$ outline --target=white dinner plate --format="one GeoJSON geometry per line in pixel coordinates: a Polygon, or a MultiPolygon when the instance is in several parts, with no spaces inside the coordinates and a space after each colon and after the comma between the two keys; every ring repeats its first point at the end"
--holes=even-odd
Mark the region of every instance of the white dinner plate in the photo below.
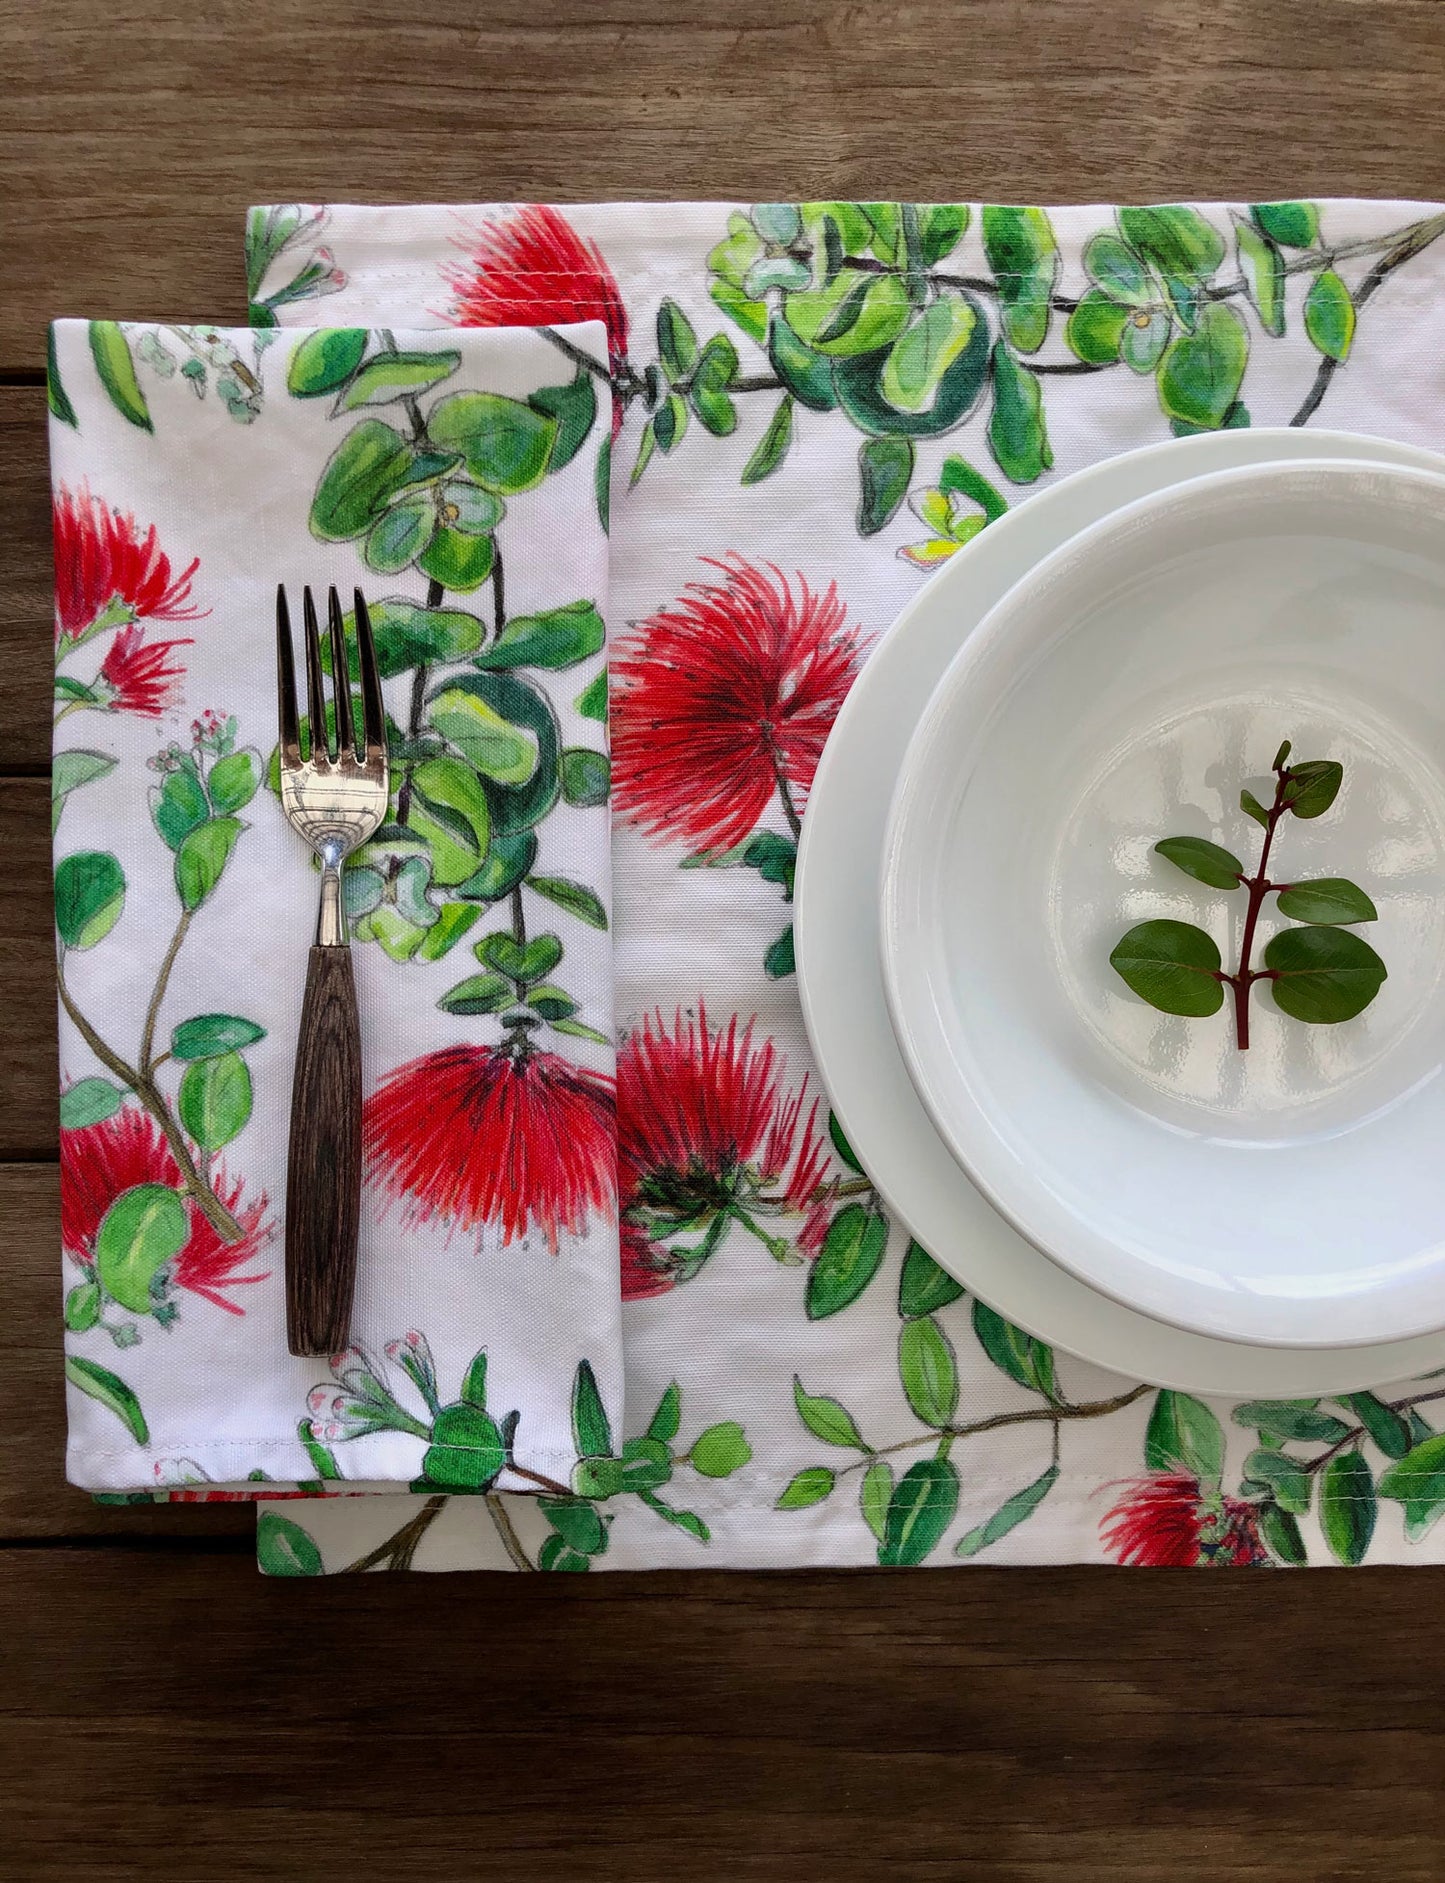
{"type": "Polygon", "coordinates": [[[970,635],[936,689],[904,757],[884,844],[881,961],[895,1031],[916,1088],[944,1140],[984,1194],[1034,1243],[1089,1284],[1152,1316],[1201,1333],[1277,1347],[1372,1345],[1436,1331],[1445,1321],[1445,782],[1436,754],[1445,753],[1445,475],[1360,461],[1301,462],[1222,470],[1138,499],[1073,537],[1015,586],[970,635]],[[1269,882],[1348,881],[1369,897],[1342,909],[1352,926],[1292,922],[1289,897],[1253,896],[1237,877],[1254,873],[1266,840],[1239,800],[1244,785],[1266,806],[1285,803],[1294,762],[1336,761],[1343,781],[1325,780],[1319,816],[1278,815],[1269,846],[1269,882]],[[1126,933],[1188,940],[1201,959],[1172,973],[1191,1015],[1161,1011],[1130,989],[1109,958],[1126,933]],[[1340,1021],[1312,1024],[1276,1006],[1267,980],[1238,1002],[1216,975],[1236,969],[1249,907],[1251,971],[1287,964],[1289,943],[1311,950],[1279,991],[1339,1003],[1340,1021]],[[1182,837],[1214,846],[1194,853],[1216,882],[1199,881],[1155,850],[1157,840],[1182,837]],[[1337,954],[1352,978],[1320,976],[1337,954]]]}
{"type": "Polygon", "coordinates": [[[965,636],[1012,587],[1063,542],[1120,507],[1152,492],[1219,469],[1289,458],[1354,458],[1440,470],[1445,460],[1411,448],[1348,435],[1260,430],[1171,442],[1114,458],[1038,494],[988,528],[919,593],[866,666],[837,719],[811,792],[800,852],[795,915],[801,1001],[818,1068],[841,1123],[896,1219],[970,1289],[1036,1336],[1118,1371],[1191,1391],[1229,1396],[1321,1394],[1411,1377],[1445,1360],[1445,1338],[1428,1336],[1367,1349],[1273,1349],[1218,1339],[1166,1325],[1104,1296],[1052,1262],[1007,1223],[971,1183],[934,1128],[909,1078],[888,1016],[879,958],[879,875],[889,795],[913,729],[965,636]]]}

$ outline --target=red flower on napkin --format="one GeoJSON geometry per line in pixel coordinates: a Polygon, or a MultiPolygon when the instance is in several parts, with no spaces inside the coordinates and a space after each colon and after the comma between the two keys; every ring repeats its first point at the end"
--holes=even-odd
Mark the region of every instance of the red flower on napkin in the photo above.
{"type": "Polygon", "coordinates": [[[680,1279],[676,1266],[669,1261],[667,1250],[659,1248],[650,1241],[646,1231],[624,1216],[621,1225],[621,1296],[624,1301],[645,1299],[670,1292],[680,1279]]]}
{"type": "MultiPolygon", "coordinates": [[[[189,621],[205,613],[191,603],[191,582],[200,562],[195,558],[177,575],[162,549],[154,525],[142,533],[133,516],[114,511],[83,482],[76,493],[59,484],[53,499],[56,641],[77,641],[105,627],[129,625],[144,620],[189,621]]],[[[154,652],[185,644],[180,641],[155,644],[154,652]]]]}
{"type": "Polygon", "coordinates": [[[158,718],[179,699],[185,668],[170,661],[172,650],[190,642],[168,640],[145,644],[143,628],[134,625],[123,628],[113,641],[100,668],[98,691],[110,690],[103,702],[106,710],[158,718]]]}
{"type": "Polygon", "coordinates": [[[455,295],[451,316],[458,326],[550,326],[598,319],[606,326],[610,367],[615,376],[626,365],[628,322],[618,285],[595,242],[584,241],[555,208],[532,204],[503,219],[489,221],[476,235],[466,262],[447,270],[455,295]]]}
{"type": "Polygon", "coordinates": [[[555,1253],[559,1233],[582,1234],[592,1209],[610,1217],[615,1205],[615,1099],[612,1081],[552,1054],[501,1046],[454,1045],[425,1055],[387,1073],[365,1105],[364,1128],[371,1180],[390,1200],[405,1200],[404,1219],[410,1223],[437,1220],[466,1230],[496,1222],[506,1245],[535,1223],[555,1253]]]}
{"type": "Polygon", "coordinates": [[[238,1273],[255,1258],[269,1237],[262,1227],[268,1199],[244,1204],[240,1182],[228,1186],[223,1173],[215,1183],[216,1194],[244,1230],[241,1241],[227,1242],[184,1191],[179,1167],[155,1120],[135,1106],[124,1106],[105,1121],[60,1133],[62,1244],[73,1259],[89,1267],[95,1262],[96,1238],[107,1211],[122,1194],[138,1185],[155,1184],[178,1190],[188,1210],[188,1238],[170,1265],[171,1282],[236,1315],[245,1311],[221,1291],[266,1280],[269,1274],[238,1273]]]}
{"type": "Polygon", "coordinates": [[[1192,1473],[1158,1473],[1128,1482],[1128,1495],[1109,1511],[1100,1527],[1105,1548],[1122,1564],[1155,1567],[1191,1567],[1203,1565],[1249,1566],[1270,1561],[1260,1535],[1256,1508],[1246,1501],[1204,1491],[1192,1473]]]}
{"type": "Polygon", "coordinates": [[[861,644],[834,583],[816,593],[799,574],[792,585],[777,567],[758,568],[734,554],[723,561],[707,560],[723,579],[690,584],[678,602],[649,616],[612,664],[614,800],[622,812],[649,831],[703,850],[726,850],[745,841],[777,796],[795,837],[828,732],[859,668],[861,644]]]}
{"type": "Polygon", "coordinates": [[[700,1002],[696,1021],[678,1011],[670,1028],[659,1012],[623,1041],[618,1060],[618,1172],[622,1205],[622,1292],[626,1300],[662,1293],[697,1273],[733,1223],[748,1229],[776,1255],[788,1254],[787,1245],[763,1230],[760,1218],[809,1211],[828,1160],[816,1130],[816,1101],[804,1117],[806,1083],[790,1097],[781,1088],[782,1063],[771,1040],[754,1043],[752,1024],[740,1030],[736,1015],[724,1029],[711,1030],[700,1002]]]}

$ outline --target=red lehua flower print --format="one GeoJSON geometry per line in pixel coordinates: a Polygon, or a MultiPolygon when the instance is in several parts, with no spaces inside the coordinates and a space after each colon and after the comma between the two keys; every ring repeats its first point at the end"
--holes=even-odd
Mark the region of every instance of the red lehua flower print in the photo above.
{"type": "Polygon", "coordinates": [[[593,1209],[609,1218],[615,1210],[615,1091],[611,1080],[553,1054],[460,1044],[424,1055],[389,1072],[367,1101],[364,1114],[365,1143],[372,1167],[368,1178],[391,1199],[405,1200],[405,1221],[440,1221],[467,1230],[498,1223],[506,1245],[536,1223],[555,1253],[559,1233],[581,1234],[593,1209]]]}
{"type": "Polygon", "coordinates": [[[671,1292],[679,1279],[679,1271],[664,1249],[660,1249],[650,1241],[645,1231],[624,1217],[621,1226],[621,1297],[626,1301],[645,1299],[671,1292]]]}
{"type": "MultiPolygon", "coordinates": [[[[552,326],[599,319],[606,327],[610,370],[615,377],[626,367],[628,322],[618,285],[596,242],[585,241],[556,209],[543,205],[530,205],[505,218],[488,222],[472,239],[466,262],[448,269],[448,279],[456,294],[450,314],[456,326],[552,326]]],[[[613,437],[620,426],[620,406],[614,404],[613,437]]]]}
{"type": "Polygon", "coordinates": [[[162,549],[154,525],[142,533],[133,517],[112,510],[83,483],[75,493],[62,483],[57,487],[53,501],[56,641],[81,639],[104,616],[108,626],[148,620],[189,621],[205,613],[191,603],[191,582],[200,562],[195,558],[177,575],[162,549]]]}
{"type": "MultiPolygon", "coordinates": [[[[102,1122],[60,1133],[62,1245],[75,1260],[88,1264],[94,1262],[96,1238],[107,1210],[122,1193],[140,1184],[158,1184],[181,1191],[181,1172],[158,1126],[147,1113],[127,1105],[102,1122]]],[[[242,1240],[227,1243],[189,1197],[182,1194],[189,1218],[189,1235],[170,1268],[173,1283],[236,1315],[245,1311],[220,1291],[266,1280],[269,1274],[244,1274],[237,1272],[256,1258],[270,1236],[262,1227],[268,1199],[245,1204],[240,1182],[228,1186],[223,1173],[215,1185],[217,1196],[242,1227],[242,1240]]]]}
{"type": "Polygon", "coordinates": [[[266,1502],[293,1500],[310,1496],[334,1496],[340,1493],[324,1491],[285,1491],[258,1484],[256,1488],[245,1492],[221,1490],[214,1487],[201,1467],[186,1459],[155,1462],[152,1470],[158,1498],[174,1503],[251,1503],[263,1498],[266,1502]]]}
{"type": "Polygon", "coordinates": [[[618,1061],[618,1167],[623,1208],[623,1295],[629,1300],[660,1293],[694,1272],[711,1248],[694,1261],[663,1246],[663,1236],[709,1228],[735,1214],[810,1212],[828,1160],[816,1129],[817,1101],[803,1118],[807,1083],[788,1099],[779,1091],[783,1065],[771,1040],[754,1044],[752,1024],[741,1030],[735,1015],[724,1030],[711,1030],[700,1002],[696,1021],[678,1012],[670,1029],[659,1011],[623,1042],[618,1061]]]}
{"type": "Polygon", "coordinates": [[[179,1489],[162,1486],[164,1493],[163,1501],[186,1504],[227,1503],[252,1503],[335,1497],[342,1494],[334,1491],[287,1491],[259,1485],[256,1491],[238,1492],[213,1489],[179,1489]]]}
{"type": "Polygon", "coordinates": [[[821,1252],[832,1219],[833,1197],[825,1194],[810,1207],[805,1221],[797,1236],[796,1241],[799,1251],[810,1260],[816,1260],[821,1252]]]}
{"type": "Polygon", "coordinates": [[[260,1232],[267,1201],[264,1196],[258,1204],[242,1205],[242,1184],[227,1185],[223,1174],[216,1180],[216,1194],[242,1227],[243,1240],[229,1244],[201,1212],[191,1205],[191,1233],[176,1260],[172,1276],[178,1285],[234,1313],[244,1312],[219,1291],[234,1285],[265,1281],[269,1274],[238,1275],[234,1271],[250,1259],[267,1238],[260,1232]]]}
{"type": "Polygon", "coordinates": [[[1126,1495],[1104,1518],[1100,1534],[1107,1549],[1121,1564],[1156,1567],[1194,1567],[1201,1564],[1243,1566],[1267,1563],[1270,1559],[1260,1536],[1256,1508],[1246,1501],[1215,1494],[1207,1496],[1192,1473],[1157,1473],[1129,1481],[1126,1495]]]}
{"type": "Polygon", "coordinates": [[[190,642],[170,640],[145,644],[143,628],[133,625],[122,628],[111,644],[100,669],[99,681],[111,690],[113,696],[106,701],[106,709],[157,718],[178,700],[185,668],[168,660],[173,650],[190,642]]]}
{"type": "Polygon", "coordinates": [[[649,831],[704,850],[728,850],[750,836],[776,794],[795,835],[828,733],[858,670],[862,645],[834,585],[815,593],[799,574],[792,585],[777,567],[757,568],[735,555],[711,563],[723,580],[692,583],[677,603],[647,618],[614,662],[613,764],[615,800],[621,811],[649,831]]]}
{"type": "Polygon", "coordinates": [[[286,1491],[260,1486],[254,1492],[239,1492],[214,1489],[174,1488],[163,1484],[158,1487],[164,1496],[159,1501],[186,1504],[230,1503],[249,1503],[294,1500],[314,1496],[329,1497],[340,1493],[286,1491]]]}

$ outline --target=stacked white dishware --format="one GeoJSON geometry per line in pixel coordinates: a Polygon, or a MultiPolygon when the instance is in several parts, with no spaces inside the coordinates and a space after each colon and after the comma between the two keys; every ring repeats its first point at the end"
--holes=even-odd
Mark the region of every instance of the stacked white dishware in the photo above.
{"type": "Polygon", "coordinates": [[[1102,1364],[1197,1393],[1315,1395],[1423,1372],[1445,1358],[1445,1166],[1433,1152],[1445,1127],[1445,769],[1445,458],[1365,437],[1264,430],[1198,438],[1120,456],[1059,484],[991,527],[912,602],[846,702],[815,785],[798,872],[798,953],[806,1022],[837,1114],[889,1205],[944,1267],[1024,1329],[1102,1364]],[[1112,954],[1125,935],[1187,929],[1205,953],[1192,981],[1205,1012],[1160,1011],[1135,992],[1112,954]],[[1346,991],[1318,1024],[1286,1010],[1297,974],[1273,997],[1289,929],[1301,931],[1346,991]],[[1290,885],[1344,880],[1365,893],[1316,930],[1288,919],[1290,885]],[[1313,767],[1326,779],[1327,815],[1289,814],[1313,767]],[[1262,824],[1278,826],[1268,878],[1259,866],[1262,824]],[[1368,987],[1349,965],[1373,960],[1386,972],[1368,987]],[[1178,866],[1156,840],[1189,839],[1178,866]]]}

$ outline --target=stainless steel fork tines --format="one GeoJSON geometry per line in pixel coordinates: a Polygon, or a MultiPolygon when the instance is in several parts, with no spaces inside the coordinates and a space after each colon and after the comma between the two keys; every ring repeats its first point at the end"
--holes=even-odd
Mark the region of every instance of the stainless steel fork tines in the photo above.
{"type": "Polygon", "coordinates": [[[277,592],[277,655],[281,798],[286,817],[317,854],[322,866],[320,905],[315,942],[310,952],[293,1079],[286,1204],[287,1333],[291,1352],[311,1356],[335,1354],[346,1347],[355,1274],[361,1179],[361,1039],[340,875],[349,856],[373,834],[386,812],[389,786],[384,710],[370,620],[362,593],[355,594],[356,669],[362,693],[362,746],[357,749],[345,622],[336,588],[328,592],[328,614],[332,699],[328,708],[322,666],[321,635],[311,588],[303,590],[308,748],[303,756],[290,617],[284,585],[277,592]]]}
{"type": "Polygon", "coordinates": [[[319,629],[311,588],[303,591],[310,757],[302,756],[289,612],[284,585],[277,593],[278,690],[280,706],[280,761],[282,805],[289,820],[319,855],[323,868],[317,945],[345,945],[347,936],[339,873],[347,857],[374,833],[387,808],[388,776],[384,713],[369,613],[359,589],[355,596],[355,624],[363,710],[363,748],[357,755],[351,687],[340,679],[351,674],[340,602],[334,586],[328,593],[328,614],[334,705],[327,711],[319,629]]]}

